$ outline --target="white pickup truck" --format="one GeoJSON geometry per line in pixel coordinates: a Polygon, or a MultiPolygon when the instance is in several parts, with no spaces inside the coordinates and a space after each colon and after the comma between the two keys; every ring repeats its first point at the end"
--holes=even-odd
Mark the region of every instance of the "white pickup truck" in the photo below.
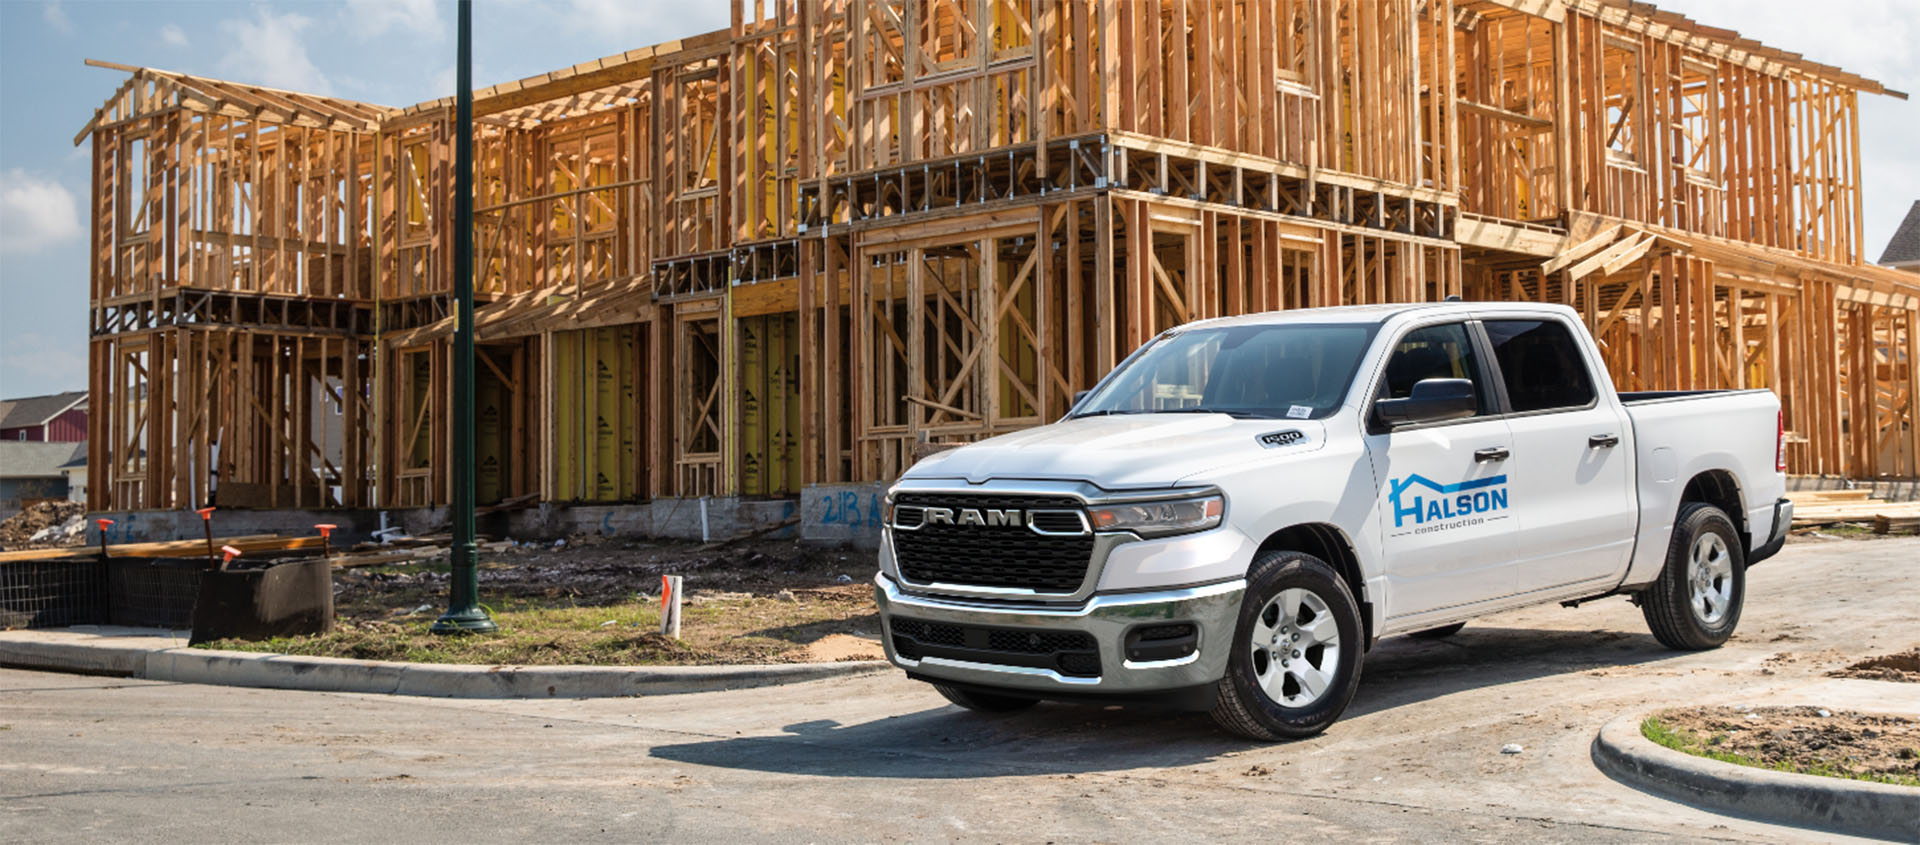
{"type": "Polygon", "coordinates": [[[1470,618],[1524,606],[1623,594],[1640,606],[1655,637],[1672,649],[1709,649],[1726,641],[1741,617],[1745,568],[1779,550],[1789,527],[1778,398],[1765,390],[1617,394],[1577,313],[1551,304],[1450,302],[1299,310],[1201,321],[1166,331],[1128,357],[1056,423],[940,452],[917,463],[886,494],[876,587],[889,659],[963,708],[1014,711],[1042,699],[1163,699],[1206,710],[1226,729],[1263,741],[1312,735],[1332,724],[1355,694],[1365,654],[1381,636],[1449,636],[1470,618]]]}

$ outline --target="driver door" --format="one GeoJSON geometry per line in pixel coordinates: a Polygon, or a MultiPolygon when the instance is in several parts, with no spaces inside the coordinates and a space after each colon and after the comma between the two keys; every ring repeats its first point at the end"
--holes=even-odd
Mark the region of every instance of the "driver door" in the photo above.
{"type": "Polygon", "coordinates": [[[1414,384],[1424,379],[1466,379],[1472,382],[1479,408],[1472,417],[1386,428],[1369,406],[1366,417],[1368,452],[1377,484],[1380,542],[1387,582],[1386,613],[1389,619],[1431,613],[1513,594],[1516,582],[1514,567],[1517,521],[1510,516],[1507,467],[1512,441],[1507,421],[1498,415],[1482,353],[1467,322],[1453,322],[1412,328],[1396,342],[1374,395],[1376,399],[1409,397],[1414,384]]]}

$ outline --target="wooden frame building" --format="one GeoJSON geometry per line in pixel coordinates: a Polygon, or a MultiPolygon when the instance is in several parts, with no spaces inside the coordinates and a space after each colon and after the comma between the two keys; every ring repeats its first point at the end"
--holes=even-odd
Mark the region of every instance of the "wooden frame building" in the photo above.
{"type": "MultiPolygon", "coordinates": [[[[1863,260],[1858,96],[1904,93],[1639,2],[1575,0],[735,0],[731,27],[476,92],[476,233],[480,501],[616,502],[694,496],[794,497],[805,485],[892,479],[926,441],[964,442],[1049,421],[1122,357],[1163,329],[1195,318],[1274,309],[1463,297],[1565,302],[1586,316],[1622,389],[1772,387],[1784,397],[1791,472],[1910,477],[1920,473],[1919,283],[1863,260]]],[[[395,109],[140,68],[79,134],[93,145],[93,509],[186,508],[206,502],[269,507],[416,507],[448,502],[452,99],[395,109]]]]}

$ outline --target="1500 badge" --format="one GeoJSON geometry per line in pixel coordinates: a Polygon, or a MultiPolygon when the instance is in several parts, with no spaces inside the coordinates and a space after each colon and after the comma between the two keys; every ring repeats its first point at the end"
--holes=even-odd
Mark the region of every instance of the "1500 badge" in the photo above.
{"type": "Polygon", "coordinates": [[[1296,445],[1306,442],[1307,436],[1301,431],[1296,428],[1267,433],[1257,436],[1256,441],[1265,448],[1278,448],[1296,445]]]}

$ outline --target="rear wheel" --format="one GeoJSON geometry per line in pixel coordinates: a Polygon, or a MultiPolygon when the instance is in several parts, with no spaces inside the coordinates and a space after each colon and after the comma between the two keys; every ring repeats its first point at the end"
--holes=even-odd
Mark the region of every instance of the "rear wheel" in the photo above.
{"type": "Polygon", "coordinates": [[[1360,677],[1363,632],[1358,605],[1344,580],[1325,561],[1301,552],[1277,551],[1261,555],[1251,567],[1226,674],[1219,683],[1213,718],[1224,729],[1259,741],[1301,738],[1319,733],[1336,720],[1353,697],[1360,677]]]}
{"type": "Polygon", "coordinates": [[[1451,624],[1414,632],[1409,636],[1428,639],[1440,639],[1452,636],[1462,630],[1466,623],[1461,622],[1451,624]]]}
{"type": "Polygon", "coordinates": [[[1738,623],[1744,603],[1745,562],[1736,527],[1721,509],[1704,503],[1683,504],[1674,528],[1666,561],[1658,580],[1641,593],[1641,609],[1652,633],[1663,645],[1680,650],[1698,650],[1718,647],[1730,637],[1738,623]]]}
{"type": "Polygon", "coordinates": [[[991,714],[1004,714],[1022,711],[1036,704],[1038,699],[1021,696],[982,692],[938,683],[933,683],[935,690],[952,703],[963,708],[977,712],[991,714]]]}

